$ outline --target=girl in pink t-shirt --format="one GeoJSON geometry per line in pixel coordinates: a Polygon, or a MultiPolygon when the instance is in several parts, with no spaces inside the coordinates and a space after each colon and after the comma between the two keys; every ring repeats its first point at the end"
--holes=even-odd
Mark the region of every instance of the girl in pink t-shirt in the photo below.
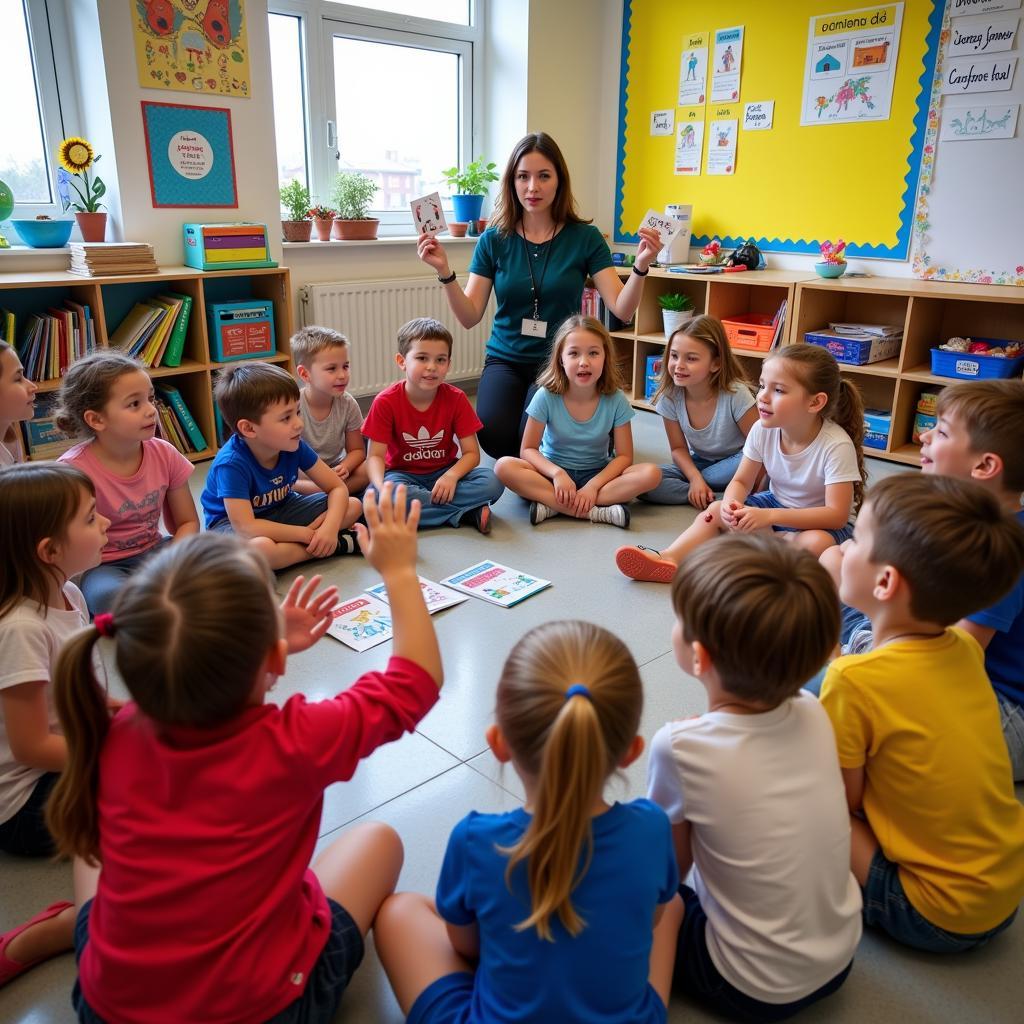
{"type": "Polygon", "coordinates": [[[109,610],[120,587],[141,561],[164,543],[180,540],[199,531],[199,518],[187,483],[194,467],[174,446],[155,436],[158,419],[151,380],[139,362],[118,352],[97,352],[72,364],[66,372],[60,392],[56,423],[66,433],[90,438],[65,452],[59,459],[79,467],[95,484],[98,509],[111,523],[101,565],[83,575],[80,585],[93,616],[109,610]],[[171,535],[168,539],[160,530],[161,515],[171,535]]]}

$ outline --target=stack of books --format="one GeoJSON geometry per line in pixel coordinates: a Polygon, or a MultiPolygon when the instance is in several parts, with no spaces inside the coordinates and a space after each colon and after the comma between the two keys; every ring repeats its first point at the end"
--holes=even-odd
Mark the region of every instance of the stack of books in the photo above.
{"type": "Polygon", "coordinates": [[[152,245],[147,243],[115,242],[86,243],[82,242],[72,242],[69,247],[71,252],[69,271],[81,276],[133,275],[158,272],[152,245]]]}
{"type": "Polygon", "coordinates": [[[177,388],[166,384],[157,384],[155,403],[158,413],[157,434],[169,442],[183,454],[196,453],[207,449],[206,439],[177,388]]]}
{"type": "Polygon", "coordinates": [[[622,321],[607,307],[596,288],[588,286],[584,288],[581,301],[581,313],[599,320],[608,331],[622,331],[632,326],[633,321],[622,321]]]}
{"type": "Polygon", "coordinates": [[[45,460],[54,460],[82,439],[63,434],[57,427],[54,419],[58,398],[57,394],[51,393],[37,397],[33,418],[21,424],[27,457],[32,461],[45,460]]]}
{"type": "MultiPolygon", "coordinates": [[[[43,313],[32,314],[28,317],[21,342],[15,346],[27,377],[37,381],[49,380],[61,377],[72,362],[95,350],[97,346],[95,324],[89,306],[65,298],[63,308],[51,307],[43,313]]],[[[4,334],[5,340],[11,341],[14,333],[14,316],[8,313],[4,318],[9,325],[4,334]],[[7,337],[8,328],[12,338],[7,337]]]]}
{"type": "Polygon", "coordinates": [[[192,304],[191,296],[175,293],[166,293],[137,302],[110,338],[110,346],[137,358],[148,367],[168,366],[175,367],[181,364],[182,356],[192,304]]]}

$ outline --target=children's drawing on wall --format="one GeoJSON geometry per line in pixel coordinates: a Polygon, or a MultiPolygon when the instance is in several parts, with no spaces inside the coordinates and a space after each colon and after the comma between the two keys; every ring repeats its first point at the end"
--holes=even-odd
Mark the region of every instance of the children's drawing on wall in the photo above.
{"type": "Polygon", "coordinates": [[[983,105],[965,108],[951,108],[943,107],[941,115],[940,141],[998,139],[1014,138],[1020,104],[1000,104],[998,105],[983,105]]]}
{"type": "Polygon", "coordinates": [[[677,125],[674,170],[675,175],[699,175],[701,171],[701,162],[705,124],[703,120],[681,122],[677,125]]]}
{"type": "Polygon", "coordinates": [[[809,125],[870,120],[889,120],[902,20],[903,3],[815,16],[810,21],[800,125],[809,125]]]}
{"type": "Polygon", "coordinates": [[[688,33],[684,40],[680,63],[680,76],[678,94],[678,105],[683,106],[704,104],[706,100],[706,87],[709,33],[705,32],[688,33]]]}
{"type": "Polygon", "coordinates": [[[707,158],[707,174],[712,175],[730,175],[734,173],[735,168],[738,120],[715,120],[710,122],[707,158]]]}
{"type": "Polygon", "coordinates": [[[729,101],[738,99],[740,90],[740,78],[744,30],[743,25],[731,28],[717,30],[714,35],[714,48],[711,96],[712,101],[729,101]]]}
{"type": "Polygon", "coordinates": [[[241,97],[250,96],[250,79],[245,18],[245,0],[134,0],[134,33],[139,82],[141,87],[241,97]]]}

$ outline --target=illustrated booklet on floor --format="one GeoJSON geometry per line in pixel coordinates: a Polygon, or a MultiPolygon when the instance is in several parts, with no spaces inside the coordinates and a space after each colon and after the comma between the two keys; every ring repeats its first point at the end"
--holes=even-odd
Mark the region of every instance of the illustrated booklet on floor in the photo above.
{"type": "Polygon", "coordinates": [[[442,580],[442,584],[464,593],[503,607],[511,607],[550,586],[552,582],[489,560],[485,560],[442,580]]]}

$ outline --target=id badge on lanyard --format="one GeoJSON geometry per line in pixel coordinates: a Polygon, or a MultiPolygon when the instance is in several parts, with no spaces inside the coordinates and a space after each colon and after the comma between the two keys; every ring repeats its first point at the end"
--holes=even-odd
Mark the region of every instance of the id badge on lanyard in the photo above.
{"type": "Polygon", "coordinates": [[[549,240],[549,246],[545,254],[539,281],[535,280],[524,228],[522,236],[527,265],[530,277],[533,300],[533,310],[532,317],[523,317],[521,324],[521,335],[527,337],[546,338],[548,329],[548,322],[539,318],[540,290],[546,271],[548,261],[553,243],[554,233],[549,240]]]}

